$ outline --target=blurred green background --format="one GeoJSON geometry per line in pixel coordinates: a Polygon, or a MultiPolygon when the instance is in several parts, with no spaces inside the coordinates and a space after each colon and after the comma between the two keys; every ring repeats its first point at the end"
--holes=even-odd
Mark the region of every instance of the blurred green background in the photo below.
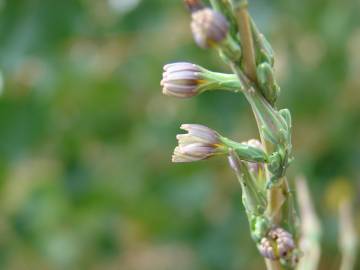
{"type": "MultiPolygon", "coordinates": [[[[265,269],[249,235],[247,222],[241,202],[240,189],[224,158],[217,158],[194,164],[171,164],[170,159],[180,123],[202,123],[240,141],[257,136],[256,127],[250,110],[243,97],[224,92],[208,93],[194,99],[182,100],[162,96],[159,84],[164,64],[174,61],[190,61],[218,71],[229,72],[214,52],[202,50],[195,46],[189,28],[189,16],[180,0],[0,0],[0,66],[1,70],[0,125],[0,269],[110,269],[133,270],[206,270],[265,269]]],[[[324,227],[322,269],[338,269],[340,258],[337,242],[338,221],[337,208],[342,197],[351,197],[354,202],[356,223],[360,225],[359,198],[360,158],[360,2],[355,0],[284,1],[250,0],[252,14],[273,45],[276,55],[277,74],[283,91],[278,106],[291,108],[294,123],[293,136],[295,160],[289,172],[291,182],[298,173],[307,176],[324,227]]]]}

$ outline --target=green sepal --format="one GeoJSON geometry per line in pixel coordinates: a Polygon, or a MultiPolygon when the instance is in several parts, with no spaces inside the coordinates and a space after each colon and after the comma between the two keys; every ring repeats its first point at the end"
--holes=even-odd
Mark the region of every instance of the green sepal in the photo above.
{"type": "Polygon", "coordinates": [[[266,207],[266,199],[264,194],[257,189],[256,183],[254,178],[251,173],[250,173],[246,163],[240,159],[237,153],[232,149],[229,152],[229,163],[231,167],[234,171],[242,189],[242,199],[244,207],[248,216],[249,217],[253,215],[260,215],[265,211],[266,207]]]}
{"type": "Polygon", "coordinates": [[[261,89],[261,91],[265,98],[273,105],[276,101],[280,93],[280,88],[277,84],[274,76],[273,69],[268,62],[264,62],[259,65],[258,65],[256,70],[257,72],[257,77],[259,85],[261,89]]]}
{"type": "Polygon", "coordinates": [[[233,62],[240,63],[242,55],[241,46],[240,48],[239,42],[237,42],[229,33],[226,38],[219,44],[219,48],[221,52],[220,57],[222,54],[222,58],[224,58],[225,62],[233,62]]]}
{"type": "Polygon", "coordinates": [[[265,216],[259,215],[253,215],[249,217],[250,226],[251,234],[252,237],[255,242],[260,242],[262,238],[266,236],[271,226],[270,222],[269,221],[265,216]]]}
{"type": "Polygon", "coordinates": [[[284,191],[284,195],[285,193],[287,198],[286,200],[283,207],[283,212],[284,216],[283,223],[284,228],[291,233],[295,241],[297,241],[300,237],[300,220],[296,212],[295,205],[294,193],[292,190],[288,189],[284,191]]]}
{"type": "Polygon", "coordinates": [[[284,119],[281,113],[275,110],[259,92],[250,90],[244,92],[251,106],[256,118],[262,138],[268,143],[267,149],[271,154],[268,158],[268,167],[272,177],[266,182],[267,188],[269,188],[277,184],[279,179],[284,175],[289,163],[289,157],[291,153],[291,135],[288,124],[288,119],[284,119]]]}
{"type": "Polygon", "coordinates": [[[244,180],[241,184],[243,193],[242,194],[242,198],[244,206],[248,215],[251,214],[251,215],[255,214],[257,215],[261,214],[265,211],[266,207],[266,200],[264,194],[262,194],[262,192],[257,189],[256,183],[254,178],[250,173],[247,166],[244,162],[240,161],[240,165],[241,171],[243,174],[243,180],[244,180]]]}
{"type": "Polygon", "coordinates": [[[235,92],[244,91],[244,87],[238,79],[236,75],[232,74],[227,74],[215,72],[210,71],[204,68],[201,68],[201,72],[200,76],[201,78],[204,82],[199,84],[199,89],[197,90],[201,93],[207,91],[221,90],[235,92]]]}
{"type": "Polygon", "coordinates": [[[259,64],[265,62],[269,63],[272,68],[274,65],[274,53],[272,47],[268,41],[262,33],[261,34],[253,19],[251,19],[251,28],[253,36],[254,44],[256,52],[256,63],[259,64]]]}
{"type": "Polygon", "coordinates": [[[287,109],[282,109],[280,110],[279,111],[279,112],[282,117],[285,121],[287,125],[289,130],[292,128],[292,117],[290,111],[287,109]]]}
{"type": "Polygon", "coordinates": [[[220,137],[220,139],[224,145],[225,145],[229,148],[233,149],[242,161],[243,160],[253,162],[266,162],[268,161],[268,157],[266,153],[261,149],[244,143],[239,143],[231,140],[225,137],[220,137]]]}
{"type": "Polygon", "coordinates": [[[290,149],[286,147],[279,145],[279,146],[276,151],[272,153],[269,157],[268,169],[272,175],[271,177],[266,184],[266,188],[270,189],[271,188],[277,185],[279,181],[285,174],[287,168],[288,168],[289,164],[290,158],[289,159],[290,149]]]}
{"type": "Polygon", "coordinates": [[[245,95],[250,104],[255,116],[261,135],[267,142],[271,143],[273,147],[272,147],[271,151],[274,151],[277,145],[283,141],[283,134],[279,131],[282,129],[286,130],[287,126],[284,120],[281,116],[279,112],[268,102],[262,94],[255,90],[256,89],[251,88],[250,90],[244,92],[245,95]]]}
{"type": "Polygon", "coordinates": [[[281,128],[279,131],[280,137],[279,136],[280,140],[280,144],[285,145],[286,145],[288,141],[290,138],[290,131],[286,129],[281,128]]]}
{"type": "Polygon", "coordinates": [[[266,141],[270,142],[275,145],[278,143],[278,142],[274,135],[267,126],[263,125],[262,124],[260,132],[261,131],[263,136],[266,141]]]}
{"type": "Polygon", "coordinates": [[[269,189],[275,186],[278,182],[281,176],[282,169],[282,165],[283,163],[282,158],[279,152],[275,152],[271,154],[269,158],[270,161],[268,165],[268,168],[272,175],[270,179],[269,178],[266,184],[266,188],[269,189]]]}

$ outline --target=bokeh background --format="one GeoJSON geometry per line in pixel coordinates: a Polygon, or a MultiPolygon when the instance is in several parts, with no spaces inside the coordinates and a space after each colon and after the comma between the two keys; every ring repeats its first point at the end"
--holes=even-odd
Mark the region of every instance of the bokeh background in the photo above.
{"type": "MultiPolygon", "coordinates": [[[[163,64],[174,61],[191,61],[217,71],[229,71],[213,51],[202,50],[195,46],[189,30],[189,16],[180,0],[0,0],[0,7],[0,220],[0,269],[28,270],[37,269],[205,270],[265,269],[250,238],[239,186],[223,158],[217,158],[194,164],[171,164],[170,159],[180,123],[202,123],[240,141],[257,136],[256,127],[250,110],[243,97],[224,92],[208,93],[194,99],[180,100],[163,96],[159,85],[163,64]]],[[[277,75],[283,90],[278,106],[290,108],[293,115],[293,140],[296,159],[289,171],[290,181],[300,174],[307,177],[324,229],[321,269],[338,269],[340,258],[337,235],[338,227],[338,203],[343,197],[351,198],[354,206],[354,217],[359,229],[360,148],[360,2],[355,0],[284,1],[251,0],[251,13],[273,45],[276,55],[277,75]]]]}

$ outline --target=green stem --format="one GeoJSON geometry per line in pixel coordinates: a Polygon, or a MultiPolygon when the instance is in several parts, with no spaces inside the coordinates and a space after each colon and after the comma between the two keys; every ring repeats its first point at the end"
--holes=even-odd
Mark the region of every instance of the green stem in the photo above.
{"type": "MultiPolygon", "coordinates": [[[[241,0],[237,1],[233,0],[233,4],[237,17],[237,26],[239,31],[243,56],[242,61],[242,66],[239,65],[237,59],[229,58],[232,70],[237,75],[239,80],[244,87],[243,92],[251,107],[255,116],[260,135],[261,140],[267,155],[270,155],[276,151],[279,151],[279,146],[286,147],[290,139],[290,129],[278,111],[277,112],[262,95],[257,83],[256,63],[256,59],[251,21],[247,8],[248,4],[247,0],[241,0]]],[[[286,199],[286,193],[288,186],[287,180],[282,173],[275,176],[280,178],[277,182],[278,184],[270,187],[267,191],[267,203],[266,216],[271,221],[273,226],[280,225],[282,217],[282,207],[286,199]]],[[[267,270],[281,270],[282,268],[279,261],[272,261],[265,259],[267,270]]],[[[270,180],[273,176],[270,172],[267,164],[265,164],[265,169],[266,179],[270,180]]]]}
{"type": "MultiPolygon", "coordinates": [[[[283,128],[281,120],[274,109],[253,86],[245,75],[235,63],[232,63],[232,68],[234,72],[245,87],[244,93],[251,106],[255,116],[259,131],[261,140],[267,154],[272,153],[276,148],[278,133],[279,128],[283,128]],[[269,135],[273,134],[273,141],[269,140],[269,135]],[[270,132],[270,134],[265,134],[266,127],[270,132]]],[[[279,179],[279,184],[268,189],[267,194],[268,207],[266,213],[267,216],[274,226],[279,225],[281,221],[281,208],[286,198],[283,191],[285,184],[287,187],[287,182],[286,178],[279,179]]],[[[266,260],[266,265],[268,270],[278,270],[282,269],[281,265],[279,261],[272,261],[266,260]]],[[[271,175],[268,169],[268,166],[265,166],[266,179],[270,179],[271,175]]]]}

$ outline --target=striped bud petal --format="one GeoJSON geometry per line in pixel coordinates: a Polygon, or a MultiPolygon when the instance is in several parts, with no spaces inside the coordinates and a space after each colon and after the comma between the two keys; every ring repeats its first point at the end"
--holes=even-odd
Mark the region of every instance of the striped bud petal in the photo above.
{"type": "Polygon", "coordinates": [[[191,97],[199,94],[200,87],[201,81],[201,74],[200,76],[201,69],[197,65],[190,63],[180,62],[166,65],[165,64],[164,69],[163,78],[160,84],[163,88],[163,93],[166,95],[178,97],[183,98],[191,97]]]}
{"type": "Polygon", "coordinates": [[[205,126],[198,124],[182,124],[180,128],[186,131],[193,136],[203,140],[206,142],[214,144],[219,144],[221,143],[219,139],[220,135],[215,131],[205,126]]]}
{"type": "Polygon", "coordinates": [[[195,124],[185,124],[181,126],[181,129],[185,130],[189,133],[185,134],[181,134],[177,135],[178,145],[175,149],[172,159],[173,162],[190,162],[205,159],[217,154],[226,153],[226,147],[222,143],[220,139],[220,135],[215,131],[211,129],[201,125],[195,124]]]}

